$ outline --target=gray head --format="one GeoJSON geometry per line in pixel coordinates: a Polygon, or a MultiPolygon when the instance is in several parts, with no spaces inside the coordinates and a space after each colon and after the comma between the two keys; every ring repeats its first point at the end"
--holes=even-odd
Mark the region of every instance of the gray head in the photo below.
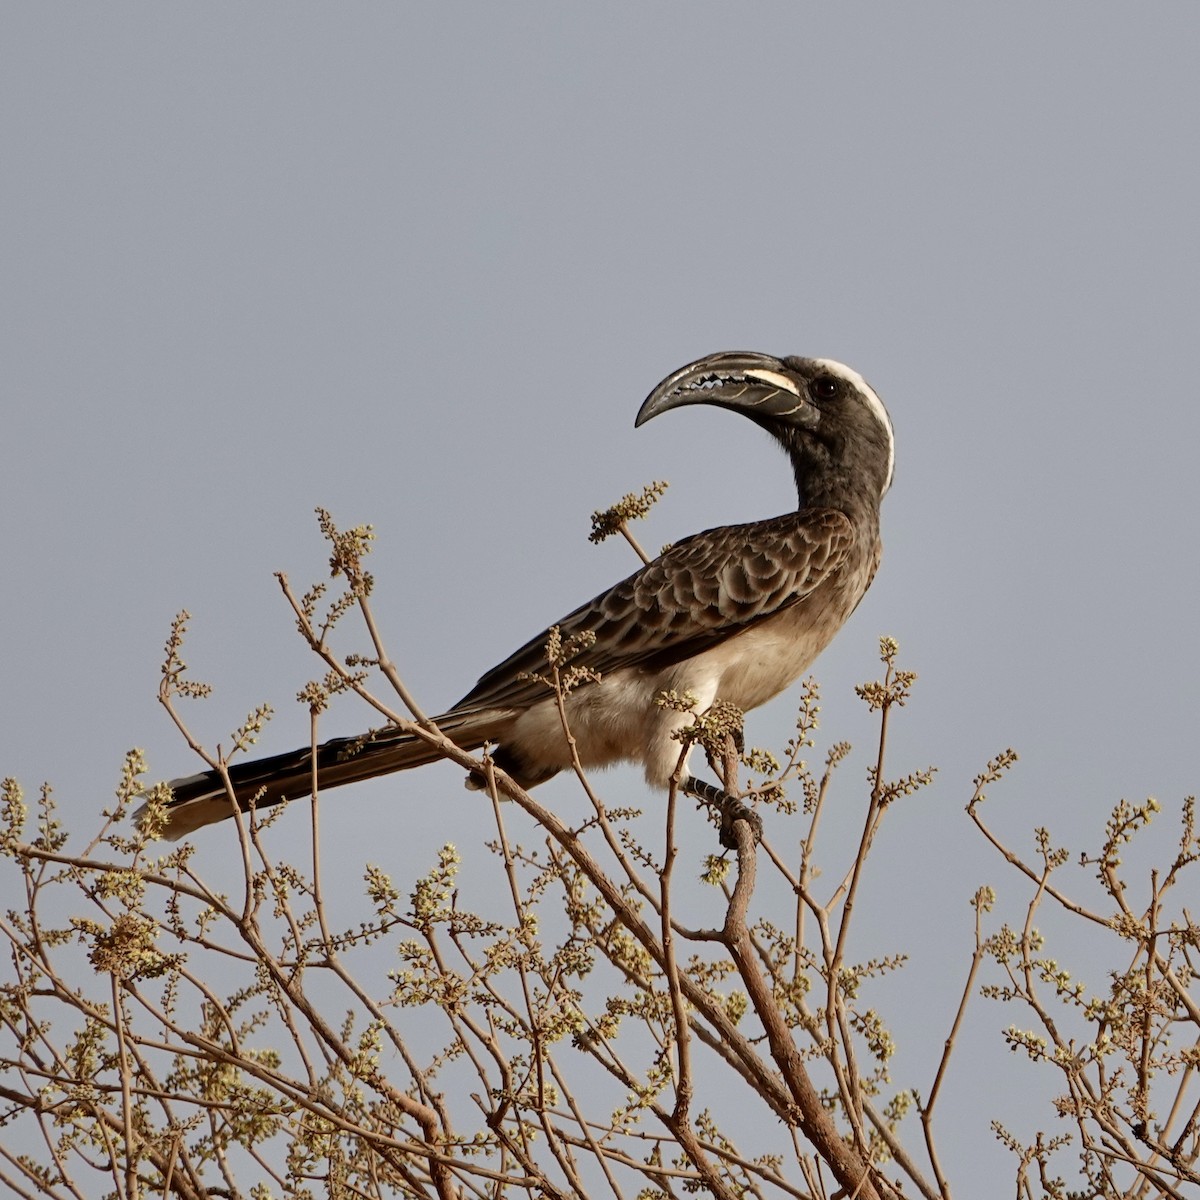
{"type": "Polygon", "coordinates": [[[692,404],[714,405],[742,413],[771,433],[791,457],[801,503],[834,503],[849,492],[876,507],[892,483],[894,471],[894,435],[891,420],[879,396],[858,372],[834,360],[791,356],[780,358],[756,352],[722,352],[692,362],[669,375],[648,395],[635,420],[637,427],[666,410],[692,404]]]}

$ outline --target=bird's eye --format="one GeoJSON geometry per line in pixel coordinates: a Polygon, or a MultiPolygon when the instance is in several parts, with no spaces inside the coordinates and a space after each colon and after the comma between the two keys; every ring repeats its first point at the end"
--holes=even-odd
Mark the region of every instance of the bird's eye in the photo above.
{"type": "Polygon", "coordinates": [[[812,392],[817,398],[830,399],[838,394],[838,381],[830,376],[820,376],[812,382],[812,392]]]}

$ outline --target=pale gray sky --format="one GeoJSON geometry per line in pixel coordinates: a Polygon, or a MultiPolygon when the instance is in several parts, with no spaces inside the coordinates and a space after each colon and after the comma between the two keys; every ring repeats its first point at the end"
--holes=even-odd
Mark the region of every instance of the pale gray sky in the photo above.
{"type": "MultiPolygon", "coordinates": [[[[194,615],[188,662],[220,689],[195,726],[215,741],[264,699],[281,710],[262,745],[274,752],[306,740],[307,716],[289,700],[311,671],[270,573],[281,568],[303,583],[324,572],[312,506],[377,527],[378,608],[405,678],[432,711],[453,701],[516,644],[634,567],[626,548],[586,543],[589,512],[656,477],[673,484],[645,538],[652,546],[709,525],[775,514],[793,502],[787,465],[758,430],[723,411],[686,410],[634,432],[632,418],[649,387],[686,360],[723,348],[835,357],[861,370],[888,402],[898,436],[896,484],[884,507],[884,566],[867,600],[816,669],[825,689],[825,737],[857,742],[843,785],[856,805],[870,736],[851,685],[874,674],[877,635],[892,634],[922,679],[892,743],[895,773],[936,762],[937,785],[893,816],[889,860],[875,882],[880,949],[913,949],[914,965],[878,1003],[936,1006],[903,1045],[895,1076],[927,1088],[926,1067],[952,1011],[930,979],[956,993],[969,950],[971,891],[990,881],[1015,905],[1024,890],[971,830],[961,809],[986,758],[1012,744],[1023,757],[993,817],[1022,846],[1038,822],[1074,846],[1093,845],[1112,802],[1156,793],[1169,808],[1197,786],[1196,353],[1200,249],[1196,6],[683,4],[5,5],[0,53],[2,323],[0,521],[6,584],[0,591],[0,774],[54,782],[67,819],[90,832],[129,745],[143,746],[162,777],[195,769],[154,698],[168,621],[185,605],[194,615]]],[[[1025,1068],[998,1047],[1009,1012],[976,1001],[944,1150],[962,1195],[1009,1195],[1012,1168],[987,1131],[992,1115],[1030,1134],[1025,1068]]],[[[452,770],[337,793],[347,871],[396,836],[424,862],[442,840],[468,841],[479,826],[452,770]]],[[[781,744],[792,724],[793,696],[753,717],[754,742],[781,744]]],[[[614,797],[650,803],[636,771],[604,777],[614,797]]],[[[328,718],[328,733],[357,731],[364,715],[346,703],[328,718]]],[[[857,806],[832,837],[857,835],[857,806]]],[[[687,850],[709,849],[697,818],[687,850]]],[[[201,851],[220,857],[220,828],[201,851]]]]}

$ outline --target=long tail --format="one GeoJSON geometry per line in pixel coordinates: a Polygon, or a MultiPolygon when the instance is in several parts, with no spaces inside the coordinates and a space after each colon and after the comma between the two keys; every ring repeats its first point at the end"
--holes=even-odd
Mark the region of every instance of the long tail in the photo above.
{"type": "MultiPolygon", "coordinates": [[[[436,761],[443,757],[439,751],[418,737],[385,729],[358,737],[334,739],[320,745],[316,751],[317,785],[321,791],[436,761]]],[[[257,810],[312,793],[312,750],[305,748],[265,758],[234,764],[228,769],[241,810],[247,812],[252,802],[257,810]]],[[[170,823],[162,836],[173,841],[232,815],[232,807],[220,773],[212,770],[171,781],[170,823]]],[[[464,750],[476,750],[499,733],[497,713],[478,712],[450,713],[435,719],[440,729],[464,750]]]]}

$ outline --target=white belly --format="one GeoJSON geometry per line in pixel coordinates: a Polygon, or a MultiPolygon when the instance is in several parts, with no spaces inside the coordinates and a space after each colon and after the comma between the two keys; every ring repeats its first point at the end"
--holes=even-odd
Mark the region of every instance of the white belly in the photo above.
{"type": "MultiPolygon", "coordinates": [[[[796,609],[756,626],[692,658],[656,673],[625,667],[606,676],[601,683],[581,686],[567,698],[567,719],[583,767],[603,767],[619,761],[644,761],[647,780],[655,787],[665,787],[676,767],[683,746],[671,735],[692,722],[688,715],[658,706],[655,699],[666,689],[693,695],[700,713],[720,697],[747,712],[779,694],[808,669],[842,622],[830,621],[828,629],[815,629],[799,605],[796,609]]],[[[572,764],[556,703],[550,698],[519,715],[513,727],[514,741],[524,747],[538,746],[542,756],[567,770],[572,764]]]]}

